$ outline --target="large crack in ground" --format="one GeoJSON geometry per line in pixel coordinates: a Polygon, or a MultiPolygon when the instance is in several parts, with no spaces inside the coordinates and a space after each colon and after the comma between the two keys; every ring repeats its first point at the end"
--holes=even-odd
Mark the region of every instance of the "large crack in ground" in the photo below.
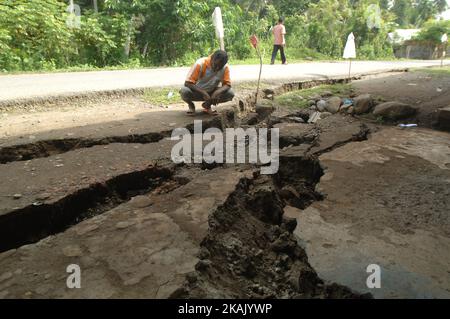
{"type": "Polygon", "coordinates": [[[195,272],[188,274],[184,286],[173,293],[172,298],[367,298],[371,295],[362,295],[336,284],[323,282],[309,264],[305,251],[298,245],[293,233],[297,226],[297,220],[283,217],[283,210],[286,204],[304,209],[313,202],[322,198],[314,189],[322,173],[318,159],[297,157],[287,159],[283,169],[274,177],[265,176],[255,172],[252,178],[242,178],[235,190],[221,206],[210,216],[208,234],[201,244],[201,250],[195,272]]]}
{"type": "MultiPolygon", "coordinates": [[[[0,164],[4,164],[17,161],[24,161],[61,154],[78,149],[88,148],[99,145],[106,145],[116,143],[142,144],[157,143],[163,139],[171,136],[172,129],[159,132],[152,132],[137,134],[132,134],[121,136],[111,136],[99,138],[69,138],[45,140],[29,143],[4,147],[0,148],[0,164]]],[[[203,130],[210,128],[218,128],[222,129],[234,121],[234,112],[228,111],[223,113],[221,117],[217,117],[204,121],[203,130]]],[[[184,127],[193,133],[193,124],[189,124],[184,127]]]]}
{"type": "Polygon", "coordinates": [[[37,242],[42,239],[61,232],[74,225],[86,219],[103,213],[129,200],[134,196],[145,193],[167,184],[174,188],[179,183],[172,179],[174,170],[166,167],[151,166],[145,169],[117,176],[103,183],[90,184],[88,188],[81,189],[51,204],[44,204],[37,202],[25,207],[0,216],[0,252],[37,242]]]}
{"type": "MultiPolygon", "coordinates": [[[[343,286],[323,282],[309,264],[305,251],[298,245],[293,233],[297,225],[296,220],[283,217],[285,205],[304,209],[323,198],[323,194],[316,192],[316,186],[324,173],[317,156],[349,143],[366,139],[370,131],[368,127],[359,122],[347,121],[347,117],[336,116],[302,132],[297,138],[285,140],[282,133],[281,142],[285,148],[281,151],[279,172],[273,176],[260,175],[256,167],[243,166],[242,170],[254,169],[253,176],[241,179],[236,188],[228,197],[209,217],[209,228],[201,243],[195,272],[188,273],[183,286],[170,296],[176,298],[362,298],[369,296],[358,294],[343,286]],[[336,136],[336,128],[350,127],[336,136]]],[[[160,190],[170,193],[190,180],[176,175],[182,172],[185,177],[192,169],[223,170],[221,166],[208,164],[176,166],[171,163],[163,163],[112,177],[101,183],[92,184],[50,204],[33,204],[0,216],[0,252],[37,242],[51,235],[60,233],[76,224],[117,207],[134,196],[160,190]]],[[[74,149],[118,142],[113,140],[85,141],[85,144],[70,140],[61,146],[47,145],[40,151],[32,146],[28,153],[31,158],[54,155],[49,150],[53,148],[55,152],[68,152],[74,149]]],[[[229,121],[236,118],[228,112],[220,120],[202,128],[239,125],[275,127],[271,117],[272,110],[261,110],[258,119],[248,118],[233,124],[229,121]]],[[[158,143],[169,133],[158,135],[123,137],[121,143],[158,143]]],[[[2,155],[1,161],[22,160],[26,158],[18,146],[16,155],[2,155]]],[[[290,120],[286,117],[276,123],[283,125],[290,120]]],[[[296,115],[308,120],[308,114],[303,112],[296,115]]]]}
{"type": "MultiPolygon", "coordinates": [[[[0,164],[3,164],[18,161],[22,161],[62,154],[77,149],[87,148],[99,145],[106,145],[114,143],[139,143],[144,144],[151,143],[155,143],[171,135],[172,130],[167,130],[158,132],[147,132],[117,136],[110,136],[98,138],[87,138],[89,137],[71,138],[45,139],[32,142],[8,146],[0,147],[0,164]]],[[[282,84],[263,89],[263,97],[272,100],[274,96],[288,92],[298,90],[308,89],[324,85],[343,84],[363,78],[365,76],[354,76],[350,78],[330,78],[324,79],[299,81],[282,84]]],[[[222,117],[204,121],[204,130],[213,127],[221,128],[233,125],[237,120],[235,113],[245,113],[255,109],[255,94],[251,93],[246,96],[240,96],[237,100],[235,110],[228,110],[222,113],[222,117]]],[[[190,124],[185,127],[192,132],[194,125],[190,124]]],[[[136,94],[136,90],[131,90],[129,94],[136,94]]],[[[43,103],[40,99],[37,103],[43,103]]],[[[100,94],[99,97],[105,96],[100,94]]],[[[116,92],[111,95],[114,96],[116,92]]]]}

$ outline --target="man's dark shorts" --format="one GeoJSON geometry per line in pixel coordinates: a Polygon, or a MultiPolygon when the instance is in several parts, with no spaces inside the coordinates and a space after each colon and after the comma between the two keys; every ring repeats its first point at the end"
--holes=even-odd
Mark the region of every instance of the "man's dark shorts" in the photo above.
{"type": "MultiPolygon", "coordinates": [[[[188,103],[195,101],[204,101],[203,97],[200,93],[196,92],[194,92],[189,88],[185,86],[184,85],[179,92],[183,101],[187,102],[188,103]]],[[[230,87],[229,89],[225,91],[218,97],[219,101],[219,103],[222,103],[230,101],[234,98],[235,95],[233,90],[230,87]]],[[[215,92],[213,91],[211,92],[207,92],[211,95],[215,92]]]]}

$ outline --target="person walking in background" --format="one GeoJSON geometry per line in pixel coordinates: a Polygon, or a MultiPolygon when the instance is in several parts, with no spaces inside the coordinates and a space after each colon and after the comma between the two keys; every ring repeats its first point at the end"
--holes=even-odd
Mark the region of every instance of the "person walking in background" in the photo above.
{"type": "Polygon", "coordinates": [[[282,64],[287,64],[284,50],[285,46],[285,38],[286,30],[284,24],[284,18],[280,17],[278,21],[278,24],[272,30],[274,38],[274,45],[272,55],[271,64],[273,65],[277,56],[278,52],[280,49],[282,64]]]}

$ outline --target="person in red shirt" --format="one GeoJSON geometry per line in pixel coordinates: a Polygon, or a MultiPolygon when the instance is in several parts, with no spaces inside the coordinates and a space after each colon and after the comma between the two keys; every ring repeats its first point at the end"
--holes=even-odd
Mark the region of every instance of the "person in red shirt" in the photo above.
{"type": "Polygon", "coordinates": [[[273,28],[274,42],[274,46],[272,54],[271,64],[273,65],[277,56],[279,49],[281,54],[282,64],[287,64],[284,50],[286,42],[285,43],[285,38],[286,30],[284,24],[284,18],[280,17],[279,21],[278,19],[278,24],[273,28]]]}

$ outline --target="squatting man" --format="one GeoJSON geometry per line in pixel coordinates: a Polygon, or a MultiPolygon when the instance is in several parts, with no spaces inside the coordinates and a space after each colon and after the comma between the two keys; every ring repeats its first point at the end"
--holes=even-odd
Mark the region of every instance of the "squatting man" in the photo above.
{"type": "Polygon", "coordinates": [[[195,63],[191,68],[189,72],[183,88],[180,91],[181,98],[188,104],[189,109],[187,115],[195,115],[195,106],[194,101],[205,101],[202,105],[204,113],[214,114],[218,113],[210,107],[224,102],[231,101],[234,97],[234,93],[231,87],[230,72],[228,64],[228,54],[224,51],[218,50],[210,56],[199,59],[195,63]]]}

